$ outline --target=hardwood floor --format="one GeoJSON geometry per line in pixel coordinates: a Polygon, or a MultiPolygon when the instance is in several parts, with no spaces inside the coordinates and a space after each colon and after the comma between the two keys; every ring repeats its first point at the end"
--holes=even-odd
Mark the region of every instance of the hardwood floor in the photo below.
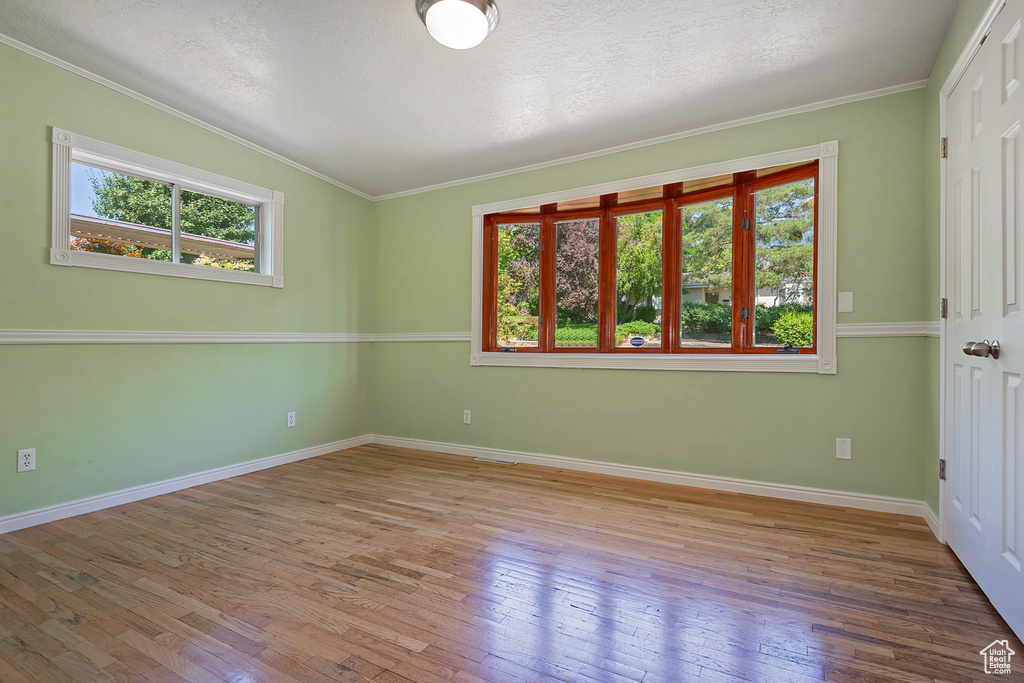
{"type": "Polygon", "coordinates": [[[0,536],[0,682],[151,681],[465,682],[490,681],[678,682],[945,681],[986,680],[979,651],[992,641],[1008,637],[1017,654],[1015,680],[1024,680],[1024,650],[957,561],[920,519],[693,489],[522,465],[510,466],[380,446],[366,446],[0,536]]]}

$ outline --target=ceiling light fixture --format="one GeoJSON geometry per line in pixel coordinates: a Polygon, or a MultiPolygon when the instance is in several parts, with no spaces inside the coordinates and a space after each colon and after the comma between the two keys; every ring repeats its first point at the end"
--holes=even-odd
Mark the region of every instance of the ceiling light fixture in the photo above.
{"type": "Polygon", "coordinates": [[[494,0],[417,0],[416,5],[419,14],[431,36],[438,42],[447,47],[455,49],[468,49],[479,45],[496,26],[498,21],[498,12],[494,0]]]}

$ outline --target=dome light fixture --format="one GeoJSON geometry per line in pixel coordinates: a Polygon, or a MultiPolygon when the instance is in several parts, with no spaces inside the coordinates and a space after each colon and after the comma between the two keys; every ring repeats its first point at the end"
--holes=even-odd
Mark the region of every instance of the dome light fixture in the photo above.
{"type": "Polygon", "coordinates": [[[416,7],[419,14],[431,36],[438,42],[447,47],[454,49],[468,49],[479,45],[496,26],[498,21],[498,12],[494,0],[416,0],[416,7]]]}

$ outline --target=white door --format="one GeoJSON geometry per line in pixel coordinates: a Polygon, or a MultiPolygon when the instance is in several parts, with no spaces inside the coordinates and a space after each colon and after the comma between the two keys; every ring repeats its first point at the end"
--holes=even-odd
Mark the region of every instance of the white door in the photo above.
{"type": "MultiPolygon", "coordinates": [[[[945,285],[948,301],[945,360],[945,448],[947,463],[944,516],[946,540],[1016,634],[1024,638],[1024,388],[1021,383],[1024,366],[1024,328],[1021,307],[1024,288],[1021,267],[1024,215],[1024,76],[1022,69],[1024,0],[1010,0],[992,25],[990,33],[945,104],[948,140],[946,167],[945,285]],[[999,341],[998,358],[993,350],[986,355],[965,354],[964,343],[999,341]]],[[[975,354],[988,350],[981,344],[973,346],[975,354]]]]}

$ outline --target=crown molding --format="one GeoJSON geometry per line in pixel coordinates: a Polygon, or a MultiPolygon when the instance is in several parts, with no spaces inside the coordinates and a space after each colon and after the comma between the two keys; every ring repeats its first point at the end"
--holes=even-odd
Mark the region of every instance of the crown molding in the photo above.
{"type": "Polygon", "coordinates": [[[165,112],[289,166],[362,198],[373,201],[374,197],[277,153],[179,110],[155,99],[49,54],[4,34],[0,33],[0,42],[18,50],[146,104],[165,112]]]}
{"type": "Polygon", "coordinates": [[[513,169],[470,177],[409,190],[371,197],[373,201],[383,201],[478,182],[600,157],[728,129],[784,117],[852,103],[924,88],[927,84],[927,80],[919,80],[893,86],[817,102],[776,111],[742,118],[718,124],[714,124],[667,135],[540,163],[518,167],[513,169]]]}
{"type": "Polygon", "coordinates": [[[374,202],[403,197],[478,182],[600,157],[727,129],[918,89],[927,86],[927,80],[920,80],[826,100],[696,128],[680,132],[539,163],[488,174],[484,174],[403,191],[374,196],[357,189],[277,153],[136,91],[1,33],[0,42],[9,46],[184,120],[362,198],[374,202]]]}

